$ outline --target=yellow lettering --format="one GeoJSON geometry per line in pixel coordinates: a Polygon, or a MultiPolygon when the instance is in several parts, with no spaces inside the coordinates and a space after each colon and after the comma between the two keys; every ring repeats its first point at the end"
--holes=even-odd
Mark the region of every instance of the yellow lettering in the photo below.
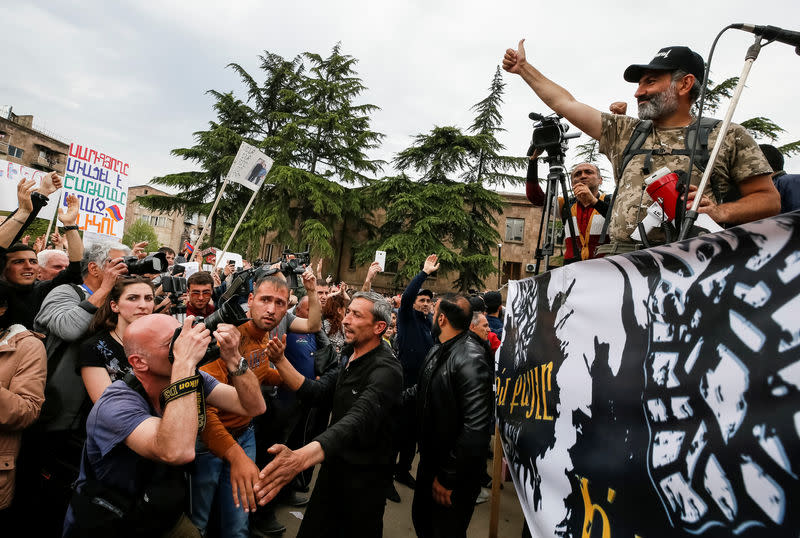
{"type": "Polygon", "coordinates": [[[529,378],[527,374],[522,377],[522,393],[520,402],[520,406],[524,408],[529,407],[530,397],[530,393],[528,383],[529,378]]]}
{"type": "Polygon", "coordinates": [[[515,382],[513,394],[509,412],[511,414],[513,414],[513,410],[515,405],[521,405],[515,401],[518,395],[519,396],[522,389],[522,378],[518,377],[515,382]]]}
{"type": "Polygon", "coordinates": [[[540,405],[541,399],[539,396],[539,382],[538,377],[539,368],[538,366],[533,369],[533,378],[535,383],[536,403],[535,419],[539,420],[542,418],[540,412],[540,405]]]}
{"type": "Polygon", "coordinates": [[[505,405],[508,390],[508,386],[510,379],[511,378],[507,378],[506,377],[504,386],[502,390],[501,389],[500,402],[500,406],[505,405]]]}
{"type": "Polygon", "coordinates": [[[543,420],[553,420],[553,417],[547,414],[546,391],[551,391],[551,382],[553,363],[551,362],[542,366],[541,387],[542,404],[543,414],[543,420]]]}
{"type": "Polygon", "coordinates": [[[604,510],[599,506],[591,501],[588,490],[588,479],[584,478],[580,478],[580,487],[584,505],[584,521],[582,529],[582,538],[590,538],[598,535],[592,532],[592,528],[594,524],[595,515],[599,515],[602,520],[602,538],[610,538],[611,534],[610,529],[610,524],[607,516],[604,510]]]}

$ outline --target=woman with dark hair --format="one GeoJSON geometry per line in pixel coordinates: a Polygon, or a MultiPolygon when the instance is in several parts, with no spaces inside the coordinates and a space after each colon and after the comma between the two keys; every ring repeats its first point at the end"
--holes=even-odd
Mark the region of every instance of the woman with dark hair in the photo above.
{"type": "Polygon", "coordinates": [[[123,346],[123,334],[128,325],[138,318],[152,313],[154,306],[154,289],[151,280],[138,276],[120,278],[115,284],[105,302],[96,312],[89,326],[89,334],[93,335],[81,345],[78,366],[79,371],[92,402],[96,402],[106,388],[114,381],[123,379],[125,375],[131,371],[123,346]]]}
{"type": "Polygon", "coordinates": [[[345,314],[347,302],[341,293],[329,295],[325,304],[322,308],[323,328],[336,352],[340,352],[345,343],[344,332],[342,324],[345,314]]]}

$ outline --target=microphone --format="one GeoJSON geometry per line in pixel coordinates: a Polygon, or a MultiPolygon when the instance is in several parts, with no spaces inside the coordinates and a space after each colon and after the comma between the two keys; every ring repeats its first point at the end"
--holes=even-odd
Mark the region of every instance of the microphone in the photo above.
{"type": "Polygon", "coordinates": [[[785,30],[771,25],[763,26],[739,23],[731,25],[733,28],[742,30],[760,36],[765,39],[772,41],[776,41],[796,47],[799,47],[797,51],[800,55],[800,32],[785,30]]]}
{"type": "Polygon", "coordinates": [[[541,122],[541,121],[545,120],[546,117],[540,114],[534,112],[530,112],[528,116],[531,120],[537,121],[541,122]]]}

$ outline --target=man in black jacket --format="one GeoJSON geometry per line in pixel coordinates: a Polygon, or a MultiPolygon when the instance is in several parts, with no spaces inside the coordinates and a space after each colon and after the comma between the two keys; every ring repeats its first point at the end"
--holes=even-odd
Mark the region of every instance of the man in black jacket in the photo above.
{"type": "Polygon", "coordinates": [[[285,387],[297,391],[298,398],[314,403],[332,400],[332,414],[329,428],[301,449],[293,451],[283,445],[274,445],[268,450],[276,458],[260,472],[260,479],[254,488],[258,501],[262,506],[274,498],[280,489],[300,472],[318,463],[322,464],[297,537],[356,536],[382,537],[386,488],[391,484],[394,452],[394,423],[402,392],[402,371],[389,345],[381,339],[390,321],[391,306],[380,294],[373,292],[358,292],[353,297],[343,321],[346,342],[338,366],[330,370],[317,380],[307,379],[294,369],[283,354],[285,342],[273,337],[267,347],[270,358],[280,373],[285,387]]]}
{"type": "MultiPolygon", "coordinates": [[[[421,366],[428,352],[434,343],[431,334],[430,308],[433,295],[431,291],[422,287],[427,277],[439,268],[438,257],[434,253],[426,258],[422,270],[411,281],[403,293],[396,323],[397,328],[396,347],[398,351],[398,358],[403,368],[404,388],[413,387],[417,382],[421,366]]],[[[413,489],[415,485],[415,479],[411,476],[410,471],[416,450],[414,417],[405,413],[401,418],[401,430],[398,441],[398,459],[395,471],[395,480],[413,489]]],[[[400,502],[400,497],[393,485],[387,491],[387,497],[395,502],[400,502]]]]}
{"type": "Polygon", "coordinates": [[[434,315],[432,333],[439,343],[430,350],[422,367],[418,384],[407,391],[409,396],[415,398],[419,431],[420,460],[412,509],[412,518],[417,535],[422,538],[465,536],[480,489],[480,482],[484,472],[490,434],[487,426],[492,410],[492,380],[483,345],[469,333],[472,311],[469,301],[464,296],[444,296],[438,301],[434,315]]]}

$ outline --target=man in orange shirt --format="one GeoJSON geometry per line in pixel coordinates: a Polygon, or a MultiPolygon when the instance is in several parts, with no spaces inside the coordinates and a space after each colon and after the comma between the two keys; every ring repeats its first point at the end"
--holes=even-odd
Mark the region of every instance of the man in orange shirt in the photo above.
{"type": "MultiPolygon", "coordinates": [[[[256,508],[253,486],[258,479],[259,470],[254,461],[256,456],[256,437],[250,418],[220,411],[209,407],[207,411],[207,424],[198,442],[192,486],[192,521],[201,531],[205,531],[215,493],[219,506],[221,535],[247,537],[249,533],[248,514],[256,508]]],[[[265,347],[274,335],[280,338],[288,331],[305,333],[318,331],[321,327],[321,310],[316,291],[316,277],[309,268],[301,277],[309,298],[308,319],[298,318],[287,312],[289,297],[289,286],[280,274],[262,277],[256,280],[248,300],[250,321],[238,327],[241,336],[239,350],[245,360],[238,371],[230,373],[219,359],[201,368],[223,383],[230,383],[230,377],[250,369],[255,373],[262,385],[280,385],[281,378],[276,369],[271,365],[265,347]]],[[[272,514],[265,523],[271,522],[271,526],[262,525],[278,533],[279,525],[272,514]]]]}

